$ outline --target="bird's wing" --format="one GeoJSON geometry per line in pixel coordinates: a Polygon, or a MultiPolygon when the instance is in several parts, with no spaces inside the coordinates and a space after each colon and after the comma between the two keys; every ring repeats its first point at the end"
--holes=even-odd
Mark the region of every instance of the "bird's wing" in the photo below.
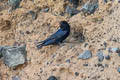
{"type": "Polygon", "coordinates": [[[51,39],[55,39],[58,38],[56,39],[63,37],[67,32],[68,31],[64,31],[60,30],[58,31],[54,34],[50,36],[51,39]]]}
{"type": "Polygon", "coordinates": [[[45,42],[49,40],[52,40],[60,38],[64,36],[67,32],[68,31],[62,31],[60,28],[58,31],[45,40],[40,42],[40,43],[45,42]]]}

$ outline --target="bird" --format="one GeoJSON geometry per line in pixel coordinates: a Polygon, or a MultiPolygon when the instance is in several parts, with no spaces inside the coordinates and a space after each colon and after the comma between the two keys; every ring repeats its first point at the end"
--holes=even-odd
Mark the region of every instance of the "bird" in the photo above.
{"type": "Polygon", "coordinates": [[[55,76],[51,76],[46,80],[58,80],[55,76]]]}
{"type": "Polygon", "coordinates": [[[37,43],[37,47],[36,45],[37,49],[43,48],[42,47],[44,46],[53,45],[62,43],[70,34],[70,26],[68,22],[66,21],[60,21],[59,25],[60,23],[60,27],[56,32],[46,39],[37,43]]]}

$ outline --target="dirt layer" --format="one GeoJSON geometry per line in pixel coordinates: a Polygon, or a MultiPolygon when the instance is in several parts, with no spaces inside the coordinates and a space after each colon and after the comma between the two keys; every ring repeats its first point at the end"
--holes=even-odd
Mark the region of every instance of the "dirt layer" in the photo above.
{"type": "MultiPolygon", "coordinates": [[[[117,0],[113,1],[109,1],[106,3],[103,2],[103,0],[99,0],[99,8],[94,12],[96,13],[86,16],[84,16],[81,12],[74,16],[70,17],[66,14],[64,16],[60,15],[60,14],[64,12],[67,5],[69,5],[69,2],[64,0],[24,0],[20,3],[20,7],[13,11],[9,12],[9,5],[7,8],[7,0],[0,0],[0,45],[2,46],[6,46],[21,45],[26,44],[27,48],[27,59],[28,61],[26,63],[15,68],[11,68],[5,65],[2,58],[0,60],[0,80],[12,80],[12,76],[18,75],[21,79],[22,80],[46,80],[51,76],[55,76],[60,80],[120,80],[120,74],[117,70],[120,65],[120,58],[117,53],[114,52],[110,53],[108,51],[109,47],[114,48],[120,47],[120,3],[117,2],[117,0]],[[35,43],[39,41],[43,40],[56,31],[59,27],[59,22],[61,21],[64,20],[68,21],[71,27],[71,33],[69,37],[65,40],[65,42],[59,45],[49,46],[41,48],[43,49],[37,50],[36,47],[35,43]],[[86,50],[91,50],[92,54],[92,58],[91,58],[87,60],[78,59],[78,55],[85,51],[86,50]],[[103,52],[105,56],[109,54],[111,55],[111,59],[109,60],[104,59],[101,63],[98,60],[97,54],[96,54],[98,50],[104,51],[103,52]],[[27,15],[25,14],[31,10],[37,12],[37,19],[33,20],[31,15],[27,15]],[[49,8],[49,12],[40,12],[41,9],[46,9],[44,8],[49,8]],[[87,64],[87,66],[83,65],[87,64]]],[[[83,0],[83,2],[79,4],[80,5],[76,8],[78,9],[82,8],[80,7],[88,0],[83,0]]]]}

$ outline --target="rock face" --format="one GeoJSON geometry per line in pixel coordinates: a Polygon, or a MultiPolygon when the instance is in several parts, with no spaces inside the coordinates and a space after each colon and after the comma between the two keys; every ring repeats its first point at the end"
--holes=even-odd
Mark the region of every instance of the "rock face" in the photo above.
{"type": "Polygon", "coordinates": [[[20,64],[24,64],[26,62],[27,58],[26,57],[27,53],[26,48],[25,46],[21,46],[19,47],[6,47],[2,49],[2,53],[4,58],[4,62],[7,66],[12,67],[16,66],[20,64]]]}
{"type": "MultiPolygon", "coordinates": [[[[0,60],[0,80],[9,80],[16,79],[20,80],[15,76],[19,76],[21,80],[44,80],[51,79],[56,80],[56,78],[53,78],[49,76],[53,76],[57,77],[57,80],[120,80],[120,70],[118,69],[120,66],[120,50],[118,50],[114,48],[119,48],[120,49],[120,4],[119,2],[118,4],[116,0],[107,0],[107,3],[104,2],[104,0],[99,0],[99,8],[100,9],[96,8],[94,13],[90,15],[84,16],[81,11],[79,14],[72,16],[66,15],[65,11],[67,7],[68,6],[69,6],[78,10],[80,10],[86,3],[87,5],[88,0],[78,0],[83,2],[77,6],[77,8],[73,7],[69,2],[70,0],[21,0],[20,7],[22,8],[18,8],[13,10],[9,13],[8,12],[9,10],[7,0],[1,0],[0,5],[0,46],[3,45],[21,45],[21,43],[25,43],[27,46],[27,64],[23,65],[18,64],[23,64],[24,60],[22,52],[19,49],[19,53],[16,51],[15,55],[19,56],[18,55],[22,56],[22,61],[21,63],[18,61],[21,57],[17,57],[17,59],[14,59],[16,56],[12,59],[11,56],[13,56],[13,52],[9,52],[13,50],[13,49],[12,47],[7,48],[7,51],[5,51],[5,55],[0,60]],[[47,46],[39,50],[36,49],[35,44],[36,42],[44,40],[46,38],[57,30],[58,30],[59,26],[59,22],[64,20],[68,21],[71,26],[71,33],[69,37],[61,44],[63,45],[57,45],[47,46]],[[96,56],[98,51],[102,51],[104,53],[104,57],[105,59],[101,62],[98,61],[98,56],[96,56]],[[10,68],[5,65],[4,64],[4,59],[7,61],[5,62],[13,65],[11,62],[12,61],[16,64],[13,66],[18,65],[20,66],[10,68]],[[82,37],[81,39],[81,34],[83,34],[85,38],[85,40],[84,41],[82,37]],[[10,57],[6,57],[7,54],[8,56],[8,52],[10,53],[10,57]],[[25,16],[28,11],[29,15],[25,16]],[[37,19],[35,16],[37,12],[37,19]],[[112,49],[108,51],[109,47],[112,49]],[[12,48],[12,50],[9,51],[10,48],[12,48]],[[78,59],[78,56],[80,56],[80,59],[78,59]],[[91,50],[87,52],[86,51],[86,50],[91,50]],[[92,53],[92,59],[91,56],[91,51],[92,53]],[[49,12],[48,10],[47,8],[49,8],[49,12]],[[110,57],[108,56],[106,55],[110,55],[110,57]],[[46,9],[45,11],[43,10],[46,9]],[[35,12],[30,12],[33,11],[35,12]],[[84,55],[82,54],[85,53],[84,55]]],[[[89,0],[94,2],[96,0],[89,0]]],[[[17,47],[14,50],[18,50],[17,47]]],[[[71,0],[71,1],[75,1],[76,0],[71,0]]],[[[3,53],[3,49],[2,47],[2,51],[3,53]]],[[[90,12],[85,12],[88,13],[90,12]]]]}
{"type": "Polygon", "coordinates": [[[81,53],[78,57],[78,59],[88,59],[92,57],[92,54],[90,50],[86,50],[85,52],[81,53]]]}

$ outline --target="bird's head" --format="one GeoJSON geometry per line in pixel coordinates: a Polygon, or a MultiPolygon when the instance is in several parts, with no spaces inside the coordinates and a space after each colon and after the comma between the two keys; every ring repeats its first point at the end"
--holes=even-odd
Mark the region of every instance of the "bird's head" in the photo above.
{"type": "Polygon", "coordinates": [[[60,24],[60,28],[63,30],[70,30],[70,26],[67,21],[61,21],[60,24]]]}

